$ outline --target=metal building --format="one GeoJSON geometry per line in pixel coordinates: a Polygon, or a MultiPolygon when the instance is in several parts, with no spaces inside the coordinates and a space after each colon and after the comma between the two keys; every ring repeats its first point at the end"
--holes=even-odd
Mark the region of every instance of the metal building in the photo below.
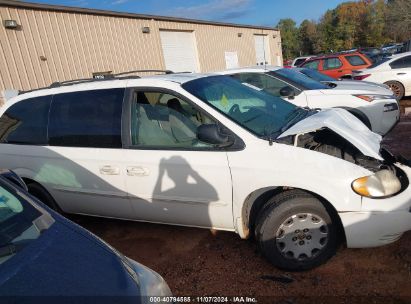
{"type": "Polygon", "coordinates": [[[282,64],[281,41],[280,32],[273,28],[147,15],[48,5],[6,0],[0,0],[0,15],[2,23],[0,27],[0,91],[7,89],[26,90],[46,86],[55,81],[90,77],[106,73],[115,73],[138,69],[168,69],[176,72],[183,71],[209,72],[237,66],[246,66],[264,63],[278,65],[282,64]]]}

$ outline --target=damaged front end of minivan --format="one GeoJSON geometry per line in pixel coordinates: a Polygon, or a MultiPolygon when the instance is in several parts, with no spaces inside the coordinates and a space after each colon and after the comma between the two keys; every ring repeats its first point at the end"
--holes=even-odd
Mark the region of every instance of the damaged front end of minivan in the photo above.
{"type": "Polygon", "coordinates": [[[369,170],[372,174],[359,178],[352,183],[352,189],[359,195],[372,198],[386,198],[400,193],[408,187],[409,183],[407,175],[397,164],[410,166],[410,162],[400,156],[395,156],[386,149],[381,146],[382,138],[369,130],[356,118],[346,111],[341,109],[331,109],[319,112],[301,121],[282,134],[277,138],[276,142],[310,150],[336,157],[357,165],[369,170]]]}

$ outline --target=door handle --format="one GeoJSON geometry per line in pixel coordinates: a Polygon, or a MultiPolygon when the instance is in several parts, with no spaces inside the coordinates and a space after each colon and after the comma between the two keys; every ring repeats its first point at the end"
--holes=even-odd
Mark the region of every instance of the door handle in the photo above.
{"type": "Polygon", "coordinates": [[[402,72],[401,73],[397,73],[397,75],[406,75],[408,73],[402,72]]]}
{"type": "Polygon", "coordinates": [[[120,173],[120,169],[118,167],[114,167],[109,165],[107,165],[100,168],[100,173],[104,175],[119,175],[120,173]]]}
{"type": "Polygon", "coordinates": [[[149,170],[146,168],[145,168],[138,166],[134,166],[130,167],[127,167],[127,175],[132,176],[148,176],[149,174],[149,170]]]}

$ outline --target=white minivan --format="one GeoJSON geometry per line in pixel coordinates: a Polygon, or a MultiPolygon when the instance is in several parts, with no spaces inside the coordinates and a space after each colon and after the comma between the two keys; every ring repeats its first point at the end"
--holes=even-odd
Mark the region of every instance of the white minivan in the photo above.
{"type": "Polygon", "coordinates": [[[391,243],[411,228],[411,193],[409,187],[410,166],[406,160],[395,157],[380,147],[381,136],[372,132],[355,117],[343,109],[307,110],[224,75],[172,74],[140,78],[133,77],[108,80],[72,81],[21,94],[9,100],[0,113],[0,166],[12,169],[24,178],[31,192],[52,207],[63,212],[140,221],[226,230],[235,232],[244,239],[254,235],[263,254],[276,266],[288,270],[301,270],[313,268],[333,256],[342,241],[349,247],[371,247],[391,243]]]}

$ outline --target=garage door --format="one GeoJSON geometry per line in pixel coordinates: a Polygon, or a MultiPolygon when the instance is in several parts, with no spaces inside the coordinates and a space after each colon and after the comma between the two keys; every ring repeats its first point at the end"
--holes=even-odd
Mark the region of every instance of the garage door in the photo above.
{"type": "Polygon", "coordinates": [[[199,72],[197,53],[196,49],[194,33],[190,32],[166,31],[160,31],[161,40],[166,69],[171,70],[175,72],[199,72]]]}
{"type": "Polygon", "coordinates": [[[271,64],[270,59],[270,53],[268,37],[265,35],[254,35],[255,40],[256,58],[256,64],[258,65],[271,64]]]}

